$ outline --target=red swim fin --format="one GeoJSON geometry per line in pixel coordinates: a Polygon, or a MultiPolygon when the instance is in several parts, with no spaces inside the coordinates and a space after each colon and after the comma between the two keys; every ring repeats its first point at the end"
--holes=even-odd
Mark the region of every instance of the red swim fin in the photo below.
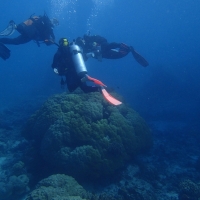
{"type": "Polygon", "coordinates": [[[107,101],[114,105],[119,105],[123,103],[121,102],[120,101],[116,99],[108,93],[105,89],[106,88],[101,87],[101,90],[103,95],[107,101]]]}
{"type": "Polygon", "coordinates": [[[108,87],[99,80],[91,77],[87,75],[86,76],[87,80],[91,81],[100,86],[101,88],[102,93],[105,99],[109,102],[114,105],[119,105],[123,103],[121,102],[120,101],[116,99],[107,92],[104,87],[108,87]]]}
{"type": "Polygon", "coordinates": [[[106,87],[108,87],[104,84],[99,80],[91,77],[87,75],[86,75],[88,80],[92,81],[93,82],[98,85],[106,87]]]}

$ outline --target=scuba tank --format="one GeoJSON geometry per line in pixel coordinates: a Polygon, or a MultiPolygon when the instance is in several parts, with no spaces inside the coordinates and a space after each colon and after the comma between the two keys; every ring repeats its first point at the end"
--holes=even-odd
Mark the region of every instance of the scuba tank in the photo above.
{"type": "Polygon", "coordinates": [[[86,73],[87,75],[87,70],[85,64],[82,54],[82,52],[79,46],[74,43],[73,42],[70,46],[70,54],[71,52],[73,62],[75,66],[76,71],[78,75],[78,76],[83,77],[86,73]]]}

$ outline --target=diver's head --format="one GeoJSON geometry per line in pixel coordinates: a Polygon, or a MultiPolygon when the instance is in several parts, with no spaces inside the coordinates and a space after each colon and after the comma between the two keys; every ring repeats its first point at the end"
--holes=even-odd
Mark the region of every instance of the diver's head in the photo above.
{"type": "Polygon", "coordinates": [[[59,25],[59,21],[55,18],[51,18],[53,19],[50,19],[51,23],[53,26],[54,27],[59,25]]]}
{"type": "Polygon", "coordinates": [[[61,38],[59,41],[59,46],[62,47],[66,47],[70,44],[69,43],[68,39],[64,38],[61,38]]]}

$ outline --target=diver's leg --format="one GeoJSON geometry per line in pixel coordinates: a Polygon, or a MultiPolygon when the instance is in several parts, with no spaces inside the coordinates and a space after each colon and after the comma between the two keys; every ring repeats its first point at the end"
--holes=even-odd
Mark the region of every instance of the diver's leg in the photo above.
{"type": "Polygon", "coordinates": [[[70,91],[68,92],[72,92],[78,88],[79,84],[79,81],[81,80],[79,80],[75,71],[71,71],[66,74],[65,75],[66,79],[65,83],[66,82],[68,90],[70,91]]]}
{"type": "Polygon", "coordinates": [[[24,44],[29,42],[30,40],[31,42],[31,39],[23,36],[21,35],[15,38],[0,38],[0,42],[4,43],[2,44],[17,45],[24,44]]]}
{"type": "Polygon", "coordinates": [[[80,84],[80,88],[82,89],[84,93],[97,92],[99,91],[99,87],[93,86],[88,86],[85,82],[81,82],[80,84]]]}
{"type": "Polygon", "coordinates": [[[108,44],[102,51],[102,56],[103,58],[112,59],[117,59],[125,57],[130,51],[130,47],[123,43],[116,43],[115,42],[108,44]]]}
{"type": "Polygon", "coordinates": [[[107,44],[107,47],[105,48],[109,49],[113,49],[120,48],[121,43],[112,42],[112,43],[107,44]]]}

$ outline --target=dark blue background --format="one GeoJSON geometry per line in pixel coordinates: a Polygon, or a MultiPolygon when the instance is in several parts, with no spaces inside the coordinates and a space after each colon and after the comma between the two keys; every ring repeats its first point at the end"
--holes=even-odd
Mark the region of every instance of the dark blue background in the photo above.
{"type": "MultiPolygon", "coordinates": [[[[146,119],[149,123],[161,128],[178,127],[193,127],[198,129],[198,122],[200,115],[200,83],[199,79],[200,73],[200,42],[199,38],[200,32],[200,25],[199,27],[200,16],[199,12],[200,4],[198,0],[188,1],[190,0],[165,0],[161,1],[155,0],[128,0],[124,1],[118,0],[101,0],[85,0],[69,1],[59,0],[43,1],[39,0],[31,1],[24,0],[16,1],[2,1],[0,9],[1,17],[0,30],[3,30],[12,18],[17,24],[25,20],[33,13],[42,15],[45,10],[50,17],[55,17],[60,21],[60,25],[54,29],[57,41],[62,37],[66,37],[71,40],[86,33],[88,29],[93,34],[99,34],[105,37],[111,42],[123,42],[133,46],[136,50],[148,60],[150,64],[147,68],[142,67],[135,61],[131,55],[119,60],[103,60],[103,62],[99,62],[95,60],[90,60],[86,63],[90,75],[99,79],[109,86],[115,88],[116,92],[120,94],[124,97],[124,101],[128,103],[146,119]]],[[[54,74],[51,68],[52,58],[58,47],[54,46],[48,47],[44,45],[39,47],[33,42],[18,46],[8,46],[11,50],[11,55],[10,59],[6,61],[0,60],[0,100],[1,110],[13,104],[22,104],[25,102],[37,100],[43,97],[44,99],[53,94],[63,92],[60,88],[60,78],[54,74]]],[[[12,37],[18,36],[17,31],[12,37]]]]}

